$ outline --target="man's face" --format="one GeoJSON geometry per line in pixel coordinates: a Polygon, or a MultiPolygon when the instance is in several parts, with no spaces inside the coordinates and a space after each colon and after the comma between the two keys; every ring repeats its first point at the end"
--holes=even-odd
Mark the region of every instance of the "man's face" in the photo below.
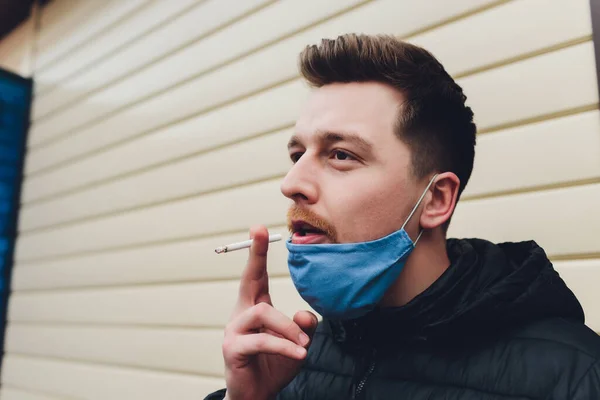
{"type": "Polygon", "coordinates": [[[314,91],[296,123],[295,134],[290,140],[289,149],[290,156],[295,163],[290,170],[281,185],[282,193],[294,201],[288,215],[288,226],[293,233],[291,241],[298,244],[319,243],[347,243],[374,240],[398,230],[404,222],[419,196],[416,183],[410,172],[410,150],[394,133],[400,105],[403,101],[402,95],[391,87],[380,83],[369,82],[326,85],[314,91]]]}

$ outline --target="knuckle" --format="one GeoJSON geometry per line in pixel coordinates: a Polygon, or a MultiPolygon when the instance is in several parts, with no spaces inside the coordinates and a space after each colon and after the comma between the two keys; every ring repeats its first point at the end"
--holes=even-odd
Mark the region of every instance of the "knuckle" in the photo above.
{"type": "Polygon", "coordinates": [[[270,310],[270,306],[266,303],[262,302],[257,304],[253,307],[254,312],[254,316],[260,318],[264,317],[270,310]]]}
{"type": "Polygon", "coordinates": [[[296,352],[297,347],[294,343],[290,342],[287,342],[285,346],[285,350],[290,354],[294,355],[298,354],[296,352]]]}
{"type": "Polygon", "coordinates": [[[237,340],[239,336],[230,330],[226,329],[221,344],[222,351],[224,355],[231,354],[233,354],[232,353],[236,347],[237,340]]]}
{"type": "Polygon", "coordinates": [[[297,335],[300,333],[300,329],[296,323],[292,321],[289,321],[286,326],[285,329],[286,332],[290,335],[297,335]]]}
{"type": "Polygon", "coordinates": [[[255,343],[256,349],[262,351],[266,349],[268,343],[267,338],[267,337],[263,335],[257,335],[257,337],[255,339],[255,343]]]}
{"type": "Polygon", "coordinates": [[[231,338],[227,338],[227,336],[223,341],[221,346],[223,354],[229,354],[231,351],[233,347],[233,341],[231,338]]]}

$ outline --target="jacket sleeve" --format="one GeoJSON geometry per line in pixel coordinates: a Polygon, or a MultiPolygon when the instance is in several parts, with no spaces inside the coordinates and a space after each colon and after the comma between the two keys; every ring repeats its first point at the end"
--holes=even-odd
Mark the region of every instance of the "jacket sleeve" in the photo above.
{"type": "Polygon", "coordinates": [[[208,395],[204,400],[220,400],[224,399],[226,393],[226,389],[222,389],[208,395]]]}
{"type": "Polygon", "coordinates": [[[600,360],[596,360],[596,361],[590,368],[581,380],[575,389],[571,400],[579,400],[600,399],[600,360]]]}

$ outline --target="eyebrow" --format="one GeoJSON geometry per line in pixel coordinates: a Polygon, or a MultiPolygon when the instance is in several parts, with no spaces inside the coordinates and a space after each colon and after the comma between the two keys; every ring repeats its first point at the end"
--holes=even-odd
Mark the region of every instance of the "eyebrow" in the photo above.
{"type": "MultiPolygon", "coordinates": [[[[370,154],[372,153],[373,146],[371,143],[355,133],[348,132],[317,131],[317,140],[329,144],[341,142],[347,142],[356,146],[365,153],[370,154]]],[[[297,135],[293,135],[288,142],[288,149],[301,145],[301,140],[297,135]]]]}

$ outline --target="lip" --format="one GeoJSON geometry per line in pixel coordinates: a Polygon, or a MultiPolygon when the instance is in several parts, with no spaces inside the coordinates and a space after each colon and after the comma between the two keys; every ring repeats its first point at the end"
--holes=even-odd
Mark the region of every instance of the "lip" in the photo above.
{"type": "Polygon", "coordinates": [[[308,233],[302,237],[298,232],[293,232],[291,239],[292,244],[321,244],[328,243],[329,241],[325,234],[313,233],[308,233]]]}
{"type": "Polygon", "coordinates": [[[292,235],[291,240],[293,244],[319,244],[328,243],[329,240],[325,233],[309,232],[302,236],[297,232],[305,228],[316,228],[308,223],[302,220],[293,220],[292,223],[293,231],[292,235]]]}

